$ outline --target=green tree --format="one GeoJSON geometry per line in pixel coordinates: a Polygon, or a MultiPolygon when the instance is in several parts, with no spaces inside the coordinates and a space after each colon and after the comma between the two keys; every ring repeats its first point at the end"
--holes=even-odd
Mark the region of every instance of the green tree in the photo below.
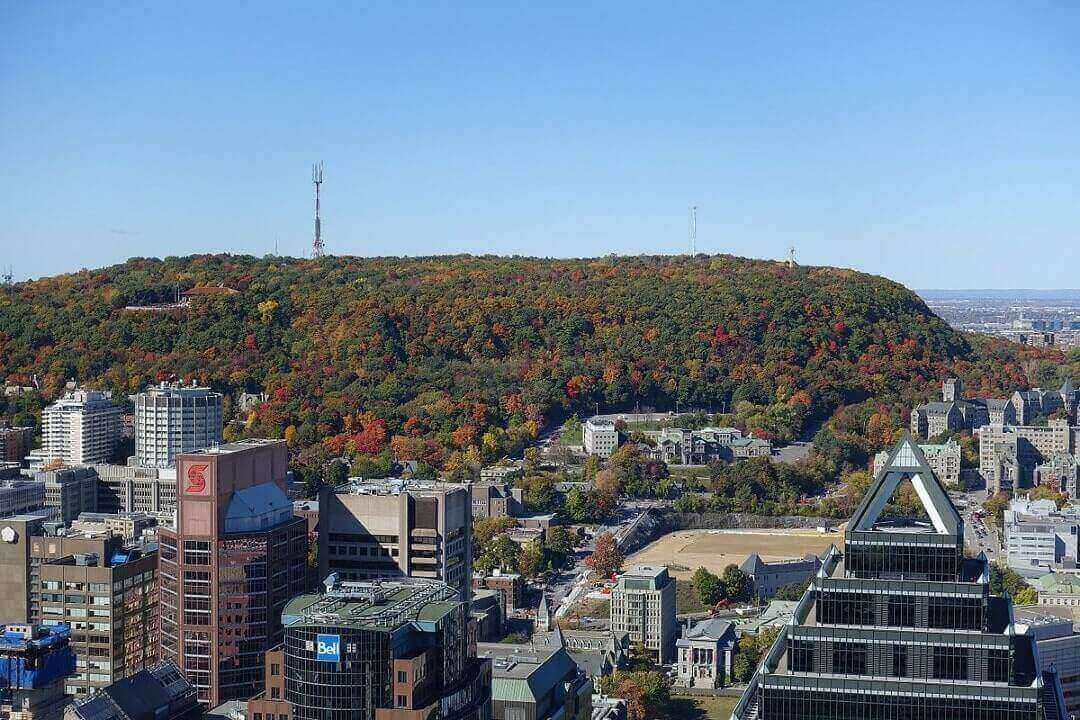
{"type": "Polygon", "coordinates": [[[807,588],[807,583],[803,582],[795,582],[786,584],[778,588],[773,599],[788,601],[797,601],[801,599],[807,588]]]}
{"type": "Polygon", "coordinates": [[[733,676],[736,681],[744,683],[749,681],[761,660],[775,641],[780,631],[779,627],[764,628],[756,635],[749,635],[745,634],[739,638],[733,660],[733,676]]]}
{"type": "Polygon", "coordinates": [[[544,570],[545,558],[545,554],[544,549],[541,544],[537,539],[533,539],[524,545],[518,557],[518,568],[521,573],[530,578],[535,578],[544,570]]]}
{"type": "Polygon", "coordinates": [[[723,596],[733,602],[744,602],[749,601],[753,590],[752,580],[737,565],[729,564],[724,570],[720,578],[720,583],[723,589],[723,596]]]}
{"type": "Polygon", "coordinates": [[[723,595],[723,588],[719,577],[703,567],[699,567],[693,574],[691,578],[691,583],[697,596],[703,605],[710,606],[719,601],[723,595]]]}

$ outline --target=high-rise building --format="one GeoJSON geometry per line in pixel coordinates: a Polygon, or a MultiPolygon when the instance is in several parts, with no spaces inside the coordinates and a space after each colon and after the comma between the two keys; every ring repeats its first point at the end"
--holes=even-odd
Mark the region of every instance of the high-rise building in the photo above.
{"type": "Polygon", "coordinates": [[[666,568],[638,565],[621,574],[611,594],[611,630],[616,633],[628,633],[632,644],[641,643],[655,662],[665,664],[673,662],[677,629],[676,616],[676,587],[666,568]]]}
{"type": "Polygon", "coordinates": [[[395,480],[355,481],[338,488],[322,488],[319,503],[319,571],[322,578],[336,571],[343,580],[363,580],[407,576],[442,580],[455,588],[463,600],[468,598],[472,573],[471,498],[468,486],[395,480]]]}
{"type": "Polygon", "coordinates": [[[27,624],[6,624],[0,634],[0,716],[6,720],[62,720],[65,706],[64,678],[75,670],[75,657],[68,645],[71,632],[65,627],[44,627],[27,624]]]}
{"type": "Polygon", "coordinates": [[[8,427],[0,429],[0,462],[14,462],[21,463],[32,449],[34,437],[34,427],[8,427]]]}
{"type": "Polygon", "coordinates": [[[222,440],[222,395],[206,387],[163,382],[135,396],[135,408],[133,432],[135,443],[135,466],[165,468],[173,465],[178,454],[191,452],[220,444],[222,440]]]}
{"type": "Polygon", "coordinates": [[[37,468],[56,462],[73,465],[109,462],[120,435],[120,407],[113,402],[109,393],[90,390],[73,390],[42,411],[42,447],[30,453],[30,466],[37,468]]]}
{"type": "Polygon", "coordinates": [[[266,683],[271,692],[250,701],[248,708],[250,720],[270,720],[268,712],[280,719],[282,705],[288,706],[291,720],[468,720],[491,720],[491,663],[477,658],[475,644],[469,640],[467,603],[458,599],[457,590],[440,581],[409,578],[378,582],[340,583],[331,575],[322,594],[301,595],[288,603],[282,616],[285,627],[283,653],[267,653],[271,676],[266,683]]]}
{"type": "Polygon", "coordinates": [[[198,690],[200,702],[212,708],[232,699],[246,699],[263,686],[263,654],[282,640],[281,612],[287,600],[306,589],[307,522],[293,515],[293,505],[286,493],[287,451],[283,440],[246,440],[195,453],[177,455],[179,495],[175,528],[159,528],[161,607],[160,633],[161,659],[175,663],[198,690]]]}
{"type": "Polygon", "coordinates": [[[66,624],[72,629],[70,645],[76,656],[76,673],[65,681],[64,692],[69,695],[87,696],[115,681],[133,674],[154,663],[157,657],[158,594],[156,581],[157,553],[155,547],[125,542],[124,538],[110,533],[79,533],[69,531],[62,535],[34,535],[30,541],[30,619],[45,625],[66,624]]]}
{"type": "Polygon", "coordinates": [[[49,509],[24,514],[11,516],[0,519],[0,600],[0,618],[4,618],[9,622],[27,623],[30,618],[31,572],[37,565],[31,558],[31,537],[43,535],[45,525],[54,515],[54,511],[49,509]]]}
{"type": "Polygon", "coordinates": [[[896,447],[846,528],[844,552],[830,547],[823,559],[823,565],[752,678],[732,717],[736,720],[823,720],[856,718],[1042,720],[1066,718],[1060,680],[1055,673],[1040,670],[1034,634],[1014,621],[1011,600],[990,594],[990,569],[986,557],[965,558],[963,521],[914,441],[908,435],[896,447]],[[900,486],[910,482],[925,511],[925,518],[906,518],[889,502],[900,486]]]}

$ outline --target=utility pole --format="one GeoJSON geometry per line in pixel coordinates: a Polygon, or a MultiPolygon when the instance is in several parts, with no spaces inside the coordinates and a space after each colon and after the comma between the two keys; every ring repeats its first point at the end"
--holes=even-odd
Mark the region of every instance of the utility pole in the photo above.
{"type": "Polygon", "coordinates": [[[321,234],[320,195],[321,185],[323,182],[323,162],[318,162],[313,166],[312,175],[312,179],[314,186],[315,198],[314,237],[313,244],[312,257],[317,259],[324,256],[324,245],[321,234]]]}

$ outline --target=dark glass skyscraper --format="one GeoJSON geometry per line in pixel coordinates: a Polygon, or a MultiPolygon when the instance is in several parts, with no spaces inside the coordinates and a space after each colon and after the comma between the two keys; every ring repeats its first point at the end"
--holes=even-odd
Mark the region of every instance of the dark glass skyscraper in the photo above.
{"type": "Polygon", "coordinates": [[[1035,641],[1025,626],[1014,621],[1010,599],[989,594],[990,568],[985,556],[965,558],[963,521],[916,444],[907,436],[892,453],[845,530],[845,550],[830,548],[817,575],[798,604],[792,623],[784,627],[731,717],[736,720],[1056,720],[1066,717],[1059,681],[1053,673],[1040,673],[1035,641]],[[926,515],[920,519],[903,518],[902,505],[890,504],[900,485],[909,482],[926,515]]]}

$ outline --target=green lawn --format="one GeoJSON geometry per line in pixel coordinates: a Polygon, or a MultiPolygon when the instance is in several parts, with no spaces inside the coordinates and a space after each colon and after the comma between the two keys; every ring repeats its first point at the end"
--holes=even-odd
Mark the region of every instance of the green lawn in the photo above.
{"type": "Polygon", "coordinates": [[[667,713],[657,720],[729,720],[731,713],[738,701],[739,697],[727,696],[680,696],[673,697],[668,705],[667,713]]]}

